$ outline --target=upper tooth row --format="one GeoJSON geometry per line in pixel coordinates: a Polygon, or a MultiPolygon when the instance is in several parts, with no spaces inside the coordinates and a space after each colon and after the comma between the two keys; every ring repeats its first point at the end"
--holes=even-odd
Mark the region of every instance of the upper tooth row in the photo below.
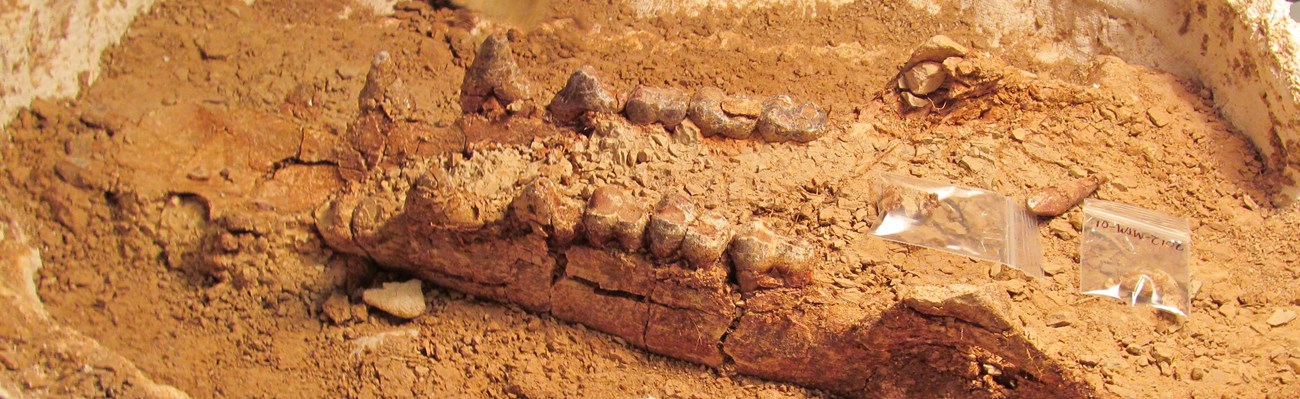
{"type": "MultiPolygon", "coordinates": [[[[557,93],[547,107],[555,121],[564,124],[575,123],[589,113],[624,113],[631,122],[639,124],[659,123],[672,130],[688,118],[706,136],[718,135],[737,139],[758,138],[768,142],[808,142],[823,136],[827,122],[827,114],[813,103],[797,103],[787,95],[780,95],[762,99],[742,95],[728,95],[718,88],[702,87],[689,97],[681,89],[638,86],[624,103],[616,91],[602,83],[591,66],[583,66],[571,74],[564,88],[557,93]]],[[[485,112],[484,105],[493,99],[504,108],[529,96],[529,88],[512,56],[505,36],[487,37],[480,47],[474,62],[466,72],[462,90],[462,110],[467,113],[485,112]]]]}

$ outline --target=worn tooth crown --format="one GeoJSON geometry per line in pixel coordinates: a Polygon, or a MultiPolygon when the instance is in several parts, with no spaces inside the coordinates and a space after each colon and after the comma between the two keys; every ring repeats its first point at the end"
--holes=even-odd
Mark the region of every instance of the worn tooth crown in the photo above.
{"type": "Polygon", "coordinates": [[[641,249],[645,230],[649,217],[643,205],[635,198],[624,190],[613,186],[602,186],[594,191],[589,201],[583,221],[589,242],[596,247],[604,247],[611,241],[617,241],[625,250],[634,251],[641,249]]]}
{"type": "Polygon", "coordinates": [[[463,113],[473,113],[483,111],[485,103],[494,98],[502,108],[514,102],[527,99],[530,95],[528,83],[523,77],[509,47],[508,39],[503,35],[489,35],[479,47],[474,62],[466,73],[461,89],[461,102],[463,113]]]}
{"type": "Polygon", "coordinates": [[[643,86],[638,86],[631,94],[624,108],[625,113],[629,121],[636,124],[643,124],[660,123],[666,128],[673,128],[680,124],[685,118],[687,114],[688,103],[686,94],[682,90],[673,88],[658,88],[643,86]]]}
{"type": "Polygon", "coordinates": [[[695,268],[705,268],[718,266],[732,238],[732,232],[729,221],[722,215],[715,211],[708,211],[698,216],[688,228],[683,238],[681,249],[682,256],[695,268]]]}
{"type": "Polygon", "coordinates": [[[540,178],[525,185],[520,195],[513,200],[510,206],[510,211],[516,221],[539,229],[549,235],[559,243],[567,244],[575,237],[582,214],[581,206],[572,199],[560,193],[554,182],[546,178],[540,178]]]}
{"type": "Polygon", "coordinates": [[[805,102],[796,104],[793,99],[785,95],[779,95],[770,98],[762,104],[761,114],[758,120],[755,130],[764,141],[771,142],[808,142],[821,137],[824,133],[827,122],[827,114],[814,104],[805,102]]]}
{"type": "Polygon", "coordinates": [[[651,252],[656,256],[662,259],[670,259],[677,255],[685,238],[689,227],[696,217],[696,206],[687,198],[680,194],[674,194],[666,197],[661,201],[649,221],[648,232],[651,252]]]}
{"type": "Polygon", "coordinates": [[[617,95],[603,84],[596,75],[595,69],[590,66],[583,66],[573,73],[562,90],[558,92],[548,107],[554,118],[560,123],[572,123],[579,117],[588,112],[607,113],[618,113],[621,109],[617,95]]]}
{"type": "Polygon", "coordinates": [[[776,234],[761,221],[756,220],[745,226],[733,239],[729,253],[735,268],[737,280],[742,292],[752,292],[757,290],[784,287],[798,287],[811,283],[811,267],[812,253],[811,246],[804,240],[793,240],[776,234]]]}
{"type": "Polygon", "coordinates": [[[712,87],[705,87],[698,90],[692,98],[688,110],[688,118],[700,128],[702,134],[706,136],[722,135],[733,139],[746,139],[752,135],[755,124],[755,118],[758,113],[747,96],[728,96],[718,88],[712,87]]]}

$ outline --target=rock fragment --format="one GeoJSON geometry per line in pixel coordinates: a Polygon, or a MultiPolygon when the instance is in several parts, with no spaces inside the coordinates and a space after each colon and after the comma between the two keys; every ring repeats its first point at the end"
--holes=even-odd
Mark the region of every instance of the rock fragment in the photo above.
{"type": "Polygon", "coordinates": [[[635,124],[643,124],[660,123],[666,128],[673,128],[680,124],[687,114],[688,97],[682,90],[673,88],[658,88],[643,86],[638,86],[631,94],[624,108],[628,120],[635,124]]]}
{"type": "Polygon", "coordinates": [[[729,221],[722,215],[714,211],[707,211],[698,216],[685,233],[681,246],[681,254],[694,268],[705,268],[717,266],[731,241],[732,233],[729,221]]]}
{"type": "Polygon", "coordinates": [[[649,246],[652,253],[662,259],[670,259],[678,254],[691,223],[695,220],[697,213],[696,206],[686,197],[680,194],[675,194],[666,197],[659,203],[655,211],[650,217],[648,225],[649,246]]]}
{"type": "Polygon", "coordinates": [[[1074,207],[1085,198],[1097,190],[1107,179],[1101,176],[1094,174],[1077,179],[1061,185],[1047,187],[1033,194],[1026,200],[1026,204],[1033,214],[1040,216],[1054,217],[1065,213],[1074,207]]]}
{"type": "Polygon", "coordinates": [[[768,99],[763,103],[760,114],[755,130],[764,141],[771,142],[782,142],[791,141],[805,143],[821,137],[824,133],[827,122],[827,115],[813,103],[796,103],[789,96],[779,95],[768,99]]]}
{"type": "Polygon", "coordinates": [[[736,271],[737,280],[742,292],[752,292],[757,290],[784,287],[798,287],[806,285],[812,281],[812,248],[806,241],[781,236],[775,233],[761,221],[754,221],[749,224],[734,237],[729,253],[736,271]]]}
{"type": "Polygon", "coordinates": [[[372,306],[399,318],[410,319],[423,314],[426,310],[421,281],[416,278],[405,282],[388,282],[383,284],[381,288],[372,288],[364,291],[362,297],[363,301],[372,306]]]}
{"type": "Polygon", "coordinates": [[[948,37],[943,35],[937,35],[932,37],[920,46],[914,50],[904,68],[910,68],[918,63],[926,61],[937,62],[941,62],[950,57],[963,57],[967,55],[968,51],[965,47],[948,37]]]}
{"type": "Polygon", "coordinates": [[[328,298],[322,305],[322,313],[333,323],[337,325],[342,324],[352,318],[351,305],[348,300],[347,296],[337,292],[331,294],[328,298]]]}
{"type": "Polygon", "coordinates": [[[733,96],[729,97],[719,89],[714,87],[705,87],[698,90],[691,98],[687,114],[688,118],[698,127],[705,137],[719,135],[737,139],[745,139],[750,137],[755,128],[757,115],[761,112],[761,108],[746,97],[740,96],[733,96]]]}
{"type": "Polygon", "coordinates": [[[903,73],[901,82],[905,89],[914,94],[923,96],[931,93],[938,89],[947,79],[948,75],[945,71],[943,65],[937,62],[929,61],[923,61],[915,65],[903,73]]]}
{"type": "Polygon", "coordinates": [[[1284,309],[1276,309],[1265,322],[1273,327],[1278,327],[1287,324],[1296,318],[1297,314],[1295,311],[1284,309]]]}
{"type": "Polygon", "coordinates": [[[929,100],[912,94],[912,93],[903,90],[900,94],[904,104],[911,108],[915,109],[924,108],[933,104],[929,100]]]}
{"type": "Polygon", "coordinates": [[[521,73],[514,59],[506,35],[489,35],[479,47],[474,62],[466,72],[461,89],[461,104],[463,113],[472,113],[483,112],[494,108],[503,109],[517,101],[526,100],[530,95],[529,84],[521,73]]]}
{"type": "Polygon", "coordinates": [[[1010,298],[1005,291],[993,285],[979,286],[964,284],[954,284],[946,286],[924,286],[914,287],[906,292],[902,301],[904,305],[920,313],[935,316],[950,317],[980,326],[994,332],[1002,332],[1012,328],[1010,313],[1010,298]]]}
{"type": "Polygon", "coordinates": [[[583,66],[574,72],[568,80],[566,85],[554,98],[549,105],[548,108],[556,120],[562,123],[572,123],[581,116],[589,112],[606,113],[617,113],[621,108],[619,101],[614,91],[602,84],[596,75],[595,69],[590,66],[583,66]]]}
{"type": "Polygon", "coordinates": [[[649,215],[644,206],[634,197],[623,189],[612,186],[602,186],[594,191],[588,203],[583,219],[583,225],[591,245],[599,248],[607,245],[611,241],[616,241],[626,250],[635,251],[640,249],[649,215]]]}

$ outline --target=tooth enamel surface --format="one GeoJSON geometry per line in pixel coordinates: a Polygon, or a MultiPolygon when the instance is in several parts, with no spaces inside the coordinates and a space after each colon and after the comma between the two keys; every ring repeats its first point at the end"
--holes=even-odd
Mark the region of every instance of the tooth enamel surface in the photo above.
{"type": "Polygon", "coordinates": [[[707,211],[698,216],[685,233],[681,247],[682,256],[695,268],[706,268],[718,265],[730,242],[732,232],[730,222],[719,213],[712,211],[707,211]]]}
{"type": "Polygon", "coordinates": [[[594,191],[589,201],[583,221],[590,244],[596,247],[605,247],[612,241],[617,241],[625,250],[634,251],[641,249],[644,232],[649,216],[644,206],[624,189],[612,186],[602,186],[594,191]]]}
{"type": "Polygon", "coordinates": [[[824,134],[827,121],[827,114],[814,104],[810,103],[797,103],[787,95],[779,95],[768,99],[763,104],[761,113],[755,128],[757,133],[766,142],[807,142],[817,139],[824,134]]]}
{"type": "Polygon", "coordinates": [[[557,94],[548,107],[554,118],[560,123],[571,123],[587,112],[608,113],[618,113],[622,108],[614,91],[605,86],[596,75],[595,69],[590,66],[583,66],[574,72],[569,78],[565,87],[557,94]]]}
{"type": "Polygon", "coordinates": [[[803,286],[811,282],[811,274],[812,248],[806,241],[789,239],[774,232],[761,221],[756,220],[743,227],[733,240],[729,253],[736,272],[736,277],[742,292],[751,292],[763,289],[803,286]]]}
{"type": "Polygon", "coordinates": [[[685,238],[689,226],[695,219],[697,211],[695,205],[687,198],[679,193],[664,198],[650,218],[648,232],[651,252],[656,256],[662,259],[669,259],[677,255],[685,238]]]}
{"type": "Polygon", "coordinates": [[[705,87],[698,90],[691,99],[687,115],[694,124],[698,126],[704,136],[722,135],[730,138],[745,139],[752,135],[756,122],[753,116],[747,116],[742,113],[753,113],[756,117],[757,111],[752,105],[748,105],[748,98],[737,96],[729,97],[719,89],[712,87],[705,87]],[[738,114],[729,114],[725,108],[731,109],[738,114]]]}
{"type": "Polygon", "coordinates": [[[659,88],[639,86],[631,93],[624,110],[629,121],[635,124],[643,124],[660,123],[666,128],[673,128],[680,124],[686,116],[688,99],[686,93],[679,89],[673,88],[659,88]]]}

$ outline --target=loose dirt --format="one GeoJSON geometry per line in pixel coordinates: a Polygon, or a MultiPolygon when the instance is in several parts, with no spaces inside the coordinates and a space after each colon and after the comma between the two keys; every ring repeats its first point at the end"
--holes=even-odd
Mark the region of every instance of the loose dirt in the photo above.
{"type": "MultiPolygon", "coordinates": [[[[403,1],[392,16],[371,16],[366,7],[310,1],[216,2],[166,1],[136,21],[122,43],[105,54],[103,76],[72,102],[37,101],[8,127],[0,189],[46,262],[36,278],[38,292],[53,320],[94,339],[131,362],[145,375],[197,397],[823,397],[831,394],[650,354],[612,336],[513,305],[485,301],[426,284],[427,313],[408,321],[364,305],[363,290],[412,277],[329,248],[316,229],[316,208],[363,177],[372,191],[406,192],[434,158],[448,153],[495,154],[466,144],[479,141],[528,148],[536,136],[587,139],[534,118],[521,118],[506,130],[480,120],[461,120],[460,86],[481,42],[491,33],[505,33],[539,110],[564,86],[571,72],[585,65],[619,94],[642,84],[693,91],[706,85],[759,98],[781,94],[818,104],[829,116],[827,135],[804,145],[710,138],[684,142],[662,130],[622,141],[581,151],[595,170],[574,178],[679,188],[708,209],[718,209],[735,222],[761,216],[781,234],[807,239],[826,256],[818,283],[848,292],[864,308],[889,306],[920,286],[988,283],[1011,298],[1008,319],[1035,351],[1100,397],[1292,397],[1300,395],[1299,325],[1283,316],[1297,311],[1297,214],[1268,205],[1266,173],[1250,144],[1215,115],[1208,92],[1195,84],[1105,57],[1083,66],[1037,65],[1024,55],[996,55],[1023,70],[1000,89],[941,114],[900,113],[888,93],[913,47],[938,33],[986,51],[958,14],[922,21],[905,17],[915,10],[859,3],[644,15],[623,2],[594,7],[572,1],[541,2],[532,17],[499,19],[474,12],[403,1]],[[1002,266],[870,238],[869,171],[888,170],[1026,197],[1037,190],[1093,174],[1109,178],[1094,196],[1188,217],[1193,226],[1193,309],[1186,320],[1077,294],[1079,209],[1040,223],[1048,279],[1035,281],[1002,266]],[[382,50],[388,52],[385,84],[402,125],[379,142],[357,141],[349,132],[381,129],[359,113],[371,64],[382,50]]],[[[36,353],[0,348],[0,372],[13,372],[30,390],[54,396],[107,396],[105,386],[22,374],[47,362],[36,353]]],[[[927,396],[925,383],[898,383],[907,390],[879,395],[927,396]]],[[[494,183],[489,172],[480,184],[489,193],[494,183]]]]}

